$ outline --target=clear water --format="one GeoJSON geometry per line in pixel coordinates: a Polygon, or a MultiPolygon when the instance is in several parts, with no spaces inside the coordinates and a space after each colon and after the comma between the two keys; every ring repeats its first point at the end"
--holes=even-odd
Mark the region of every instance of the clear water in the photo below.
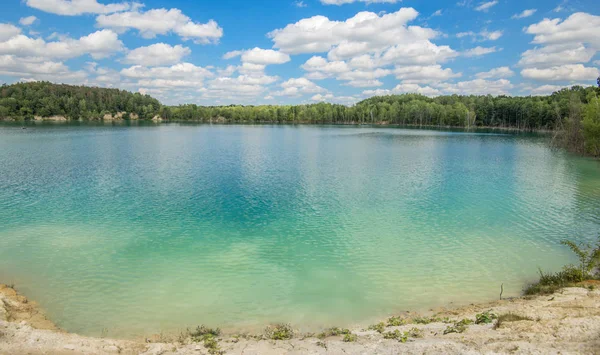
{"type": "Polygon", "coordinates": [[[566,236],[591,241],[600,229],[600,163],[552,150],[541,137],[363,127],[162,125],[158,126],[32,126],[23,131],[19,126],[0,125],[0,282],[14,282],[21,291],[39,302],[53,320],[67,330],[97,336],[106,328],[111,336],[132,336],[204,324],[232,329],[261,328],[268,322],[285,321],[306,329],[322,326],[362,324],[403,310],[419,310],[434,306],[496,299],[502,282],[507,296],[519,294],[525,282],[536,278],[537,266],[553,271],[573,258],[558,242],[566,236]]]}

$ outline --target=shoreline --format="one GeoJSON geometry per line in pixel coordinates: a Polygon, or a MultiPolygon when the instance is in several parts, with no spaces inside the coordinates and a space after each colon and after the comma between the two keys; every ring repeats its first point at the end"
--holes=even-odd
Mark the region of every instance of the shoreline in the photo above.
{"type": "Polygon", "coordinates": [[[271,334],[225,334],[211,335],[208,328],[194,336],[190,333],[170,336],[155,334],[144,339],[122,340],[89,337],[68,333],[60,329],[43,314],[35,302],[30,301],[11,287],[0,284],[0,354],[28,353],[33,354],[115,354],[265,354],[269,355],[294,353],[333,354],[341,353],[352,354],[375,353],[385,354],[434,352],[451,354],[476,353],[575,353],[600,354],[600,281],[588,281],[579,287],[564,288],[552,295],[514,298],[456,307],[450,306],[435,308],[423,313],[403,312],[366,329],[334,330],[330,329],[327,334],[307,334],[295,333],[291,339],[287,339],[291,328],[284,327],[272,329],[271,334]],[[498,319],[476,325],[474,321],[484,314],[500,316],[501,320],[508,314],[517,315],[521,319],[505,320],[497,327],[498,319]],[[274,340],[269,338],[281,338],[285,340],[274,340]]]}
{"type": "Polygon", "coordinates": [[[11,124],[54,124],[61,125],[89,123],[93,124],[114,125],[128,124],[135,125],[141,124],[154,126],[164,124],[175,124],[214,125],[229,126],[227,125],[260,126],[266,125],[285,126],[333,126],[350,127],[354,126],[361,127],[378,127],[401,128],[436,130],[451,130],[472,132],[479,130],[487,130],[520,133],[541,133],[548,134],[558,132],[557,130],[549,129],[539,129],[523,128],[507,126],[470,126],[426,125],[394,123],[384,121],[367,123],[363,122],[317,122],[303,121],[287,122],[265,121],[237,121],[205,120],[178,120],[162,119],[158,120],[150,119],[113,119],[109,120],[99,119],[80,120],[64,119],[57,120],[49,118],[32,120],[14,119],[4,119],[0,118],[0,122],[11,124]]]}

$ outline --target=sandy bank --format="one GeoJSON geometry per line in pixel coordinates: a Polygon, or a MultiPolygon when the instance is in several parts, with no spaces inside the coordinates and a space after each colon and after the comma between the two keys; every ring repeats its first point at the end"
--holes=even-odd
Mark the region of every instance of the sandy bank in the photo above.
{"type": "MultiPolygon", "coordinates": [[[[374,330],[353,329],[352,333],[357,335],[356,342],[344,342],[342,336],[333,336],[321,339],[314,336],[296,335],[293,339],[277,341],[227,335],[218,337],[218,348],[226,354],[415,354],[433,353],[456,354],[496,353],[577,354],[600,354],[600,284],[593,288],[566,288],[551,296],[539,296],[528,299],[522,298],[506,300],[451,309],[442,308],[433,310],[424,317],[434,316],[439,319],[429,324],[414,324],[415,314],[400,314],[409,324],[393,327],[386,327],[382,334],[374,330]],[[505,321],[496,329],[494,321],[488,324],[473,324],[466,326],[464,332],[444,334],[454,323],[464,319],[475,320],[477,314],[488,310],[499,316],[510,313],[529,318],[531,320],[505,321]],[[409,336],[405,343],[395,339],[385,339],[383,334],[395,331],[414,333],[414,327],[421,333],[420,337],[409,336]]],[[[60,330],[40,313],[36,305],[7,286],[0,285],[0,354],[209,354],[202,342],[194,343],[188,338],[181,343],[174,339],[170,342],[127,341],[85,337],[67,333],[60,330]]],[[[150,337],[159,341],[161,337],[150,337]]]]}

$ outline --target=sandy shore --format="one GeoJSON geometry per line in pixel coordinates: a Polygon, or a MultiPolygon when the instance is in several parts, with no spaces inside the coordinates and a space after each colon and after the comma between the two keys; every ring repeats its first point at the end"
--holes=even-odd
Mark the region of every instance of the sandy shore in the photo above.
{"type": "MultiPolygon", "coordinates": [[[[531,353],[540,354],[600,354],[600,282],[596,282],[594,286],[566,288],[553,295],[511,299],[451,309],[442,308],[432,310],[427,314],[408,313],[397,315],[408,323],[400,326],[387,326],[382,333],[375,330],[351,329],[356,336],[356,341],[345,342],[342,336],[331,336],[320,339],[316,336],[297,334],[293,339],[275,341],[253,336],[223,335],[216,338],[219,350],[226,354],[423,354],[531,353]],[[476,315],[486,311],[501,316],[509,313],[528,318],[528,320],[504,321],[497,327],[497,319],[487,324],[470,324],[463,327],[464,332],[445,333],[463,319],[475,321],[476,315]],[[398,339],[386,339],[396,330],[408,334],[404,343],[398,339]],[[433,317],[437,318],[430,323],[419,321],[417,317],[433,317]]],[[[8,286],[0,285],[0,354],[209,354],[203,342],[192,342],[190,338],[180,340],[154,336],[149,339],[136,341],[118,340],[86,337],[67,333],[59,329],[39,311],[37,306],[8,286]]]]}

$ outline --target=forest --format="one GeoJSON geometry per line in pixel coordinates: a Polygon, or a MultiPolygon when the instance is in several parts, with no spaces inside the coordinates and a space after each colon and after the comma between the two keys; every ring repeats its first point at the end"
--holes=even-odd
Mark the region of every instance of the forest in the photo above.
{"type": "Polygon", "coordinates": [[[193,104],[166,106],[150,96],[114,89],[74,86],[44,82],[19,83],[11,85],[3,85],[0,89],[0,119],[30,120],[36,117],[64,116],[72,120],[90,120],[101,119],[106,114],[126,113],[123,118],[149,119],[158,116],[167,121],[189,121],[209,123],[278,123],[301,124],[389,124],[446,127],[488,127],[511,128],[522,130],[552,130],[560,133],[555,136],[556,143],[578,153],[600,156],[600,77],[597,88],[576,86],[558,91],[546,96],[513,97],[509,96],[473,95],[467,96],[455,95],[432,98],[416,94],[408,94],[370,97],[352,106],[324,103],[294,105],[226,106],[200,106],[193,104]]]}
{"type": "Polygon", "coordinates": [[[59,84],[54,84],[47,82],[31,82],[29,83],[19,83],[11,85],[1,85],[0,90],[0,119],[5,118],[20,120],[32,120],[36,116],[42,117],[63,116],[71,120],[88,120],[101,119],[106,114],[116,114],[120,112],[126,112],[125,118],[136,115],[141,119],[150,119],[158,113],[162,104],[157,100],[149,96],[117,89],[97,88],[59,84]]]}

